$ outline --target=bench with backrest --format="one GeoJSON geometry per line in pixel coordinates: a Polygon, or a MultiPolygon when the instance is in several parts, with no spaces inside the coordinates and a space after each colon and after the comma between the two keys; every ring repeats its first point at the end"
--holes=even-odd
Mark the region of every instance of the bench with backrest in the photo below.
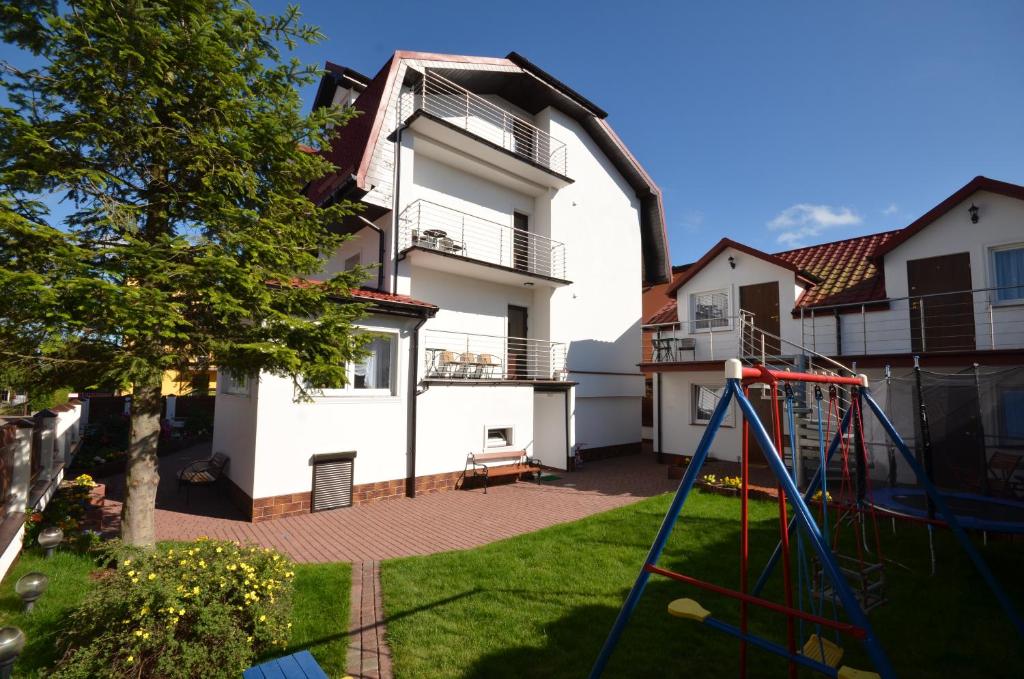
{"type": "Polygon", "coordinates": [[[470,453],[467,458],[466,465],[461,479],[463,488],[466,478],[473,478],[482,477],[484,481],[484,491],[486,495],[489,479],[498,477],[511,476],[519,477],[523,474],[533,474],[539,480],[541,467],[539,461],[528,456],[525,450],[484,453],[470,453]]]}
{"type": "Polygon", "coordinates": [[[224,478],[229,459],[224,453],[215,453],[209,458],[191,463],[178,472],[178,489],[185,485],[186,491],[186,502],[189,502],[189,488],[193,485],[214,485],[224,478]]]}

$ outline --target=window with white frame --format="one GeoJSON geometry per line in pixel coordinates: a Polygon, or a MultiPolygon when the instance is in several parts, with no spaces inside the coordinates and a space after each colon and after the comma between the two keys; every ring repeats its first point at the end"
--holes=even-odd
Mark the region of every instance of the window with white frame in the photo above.
{"type": "MultiPolygon", "coordinates": [[[[725,391],[725,386],[702,385],[694,384],[691,388],[691,423],[697,425],[708,425],[717,406],[725,391]]],[[[723,422],[723,426],[734,426],[734,415],[733,408],[731,404],[723,422]]]]}
{"type": "Polygon", "coordinates": [[[218,379],[221,393],[226,395],[245,396],[249,396],[249,377],[243,374],[238,375],[226,370],[221,370],[218,375],[218,379]]]}
{"type": "Polygon", "coordinates": [[[707,331],[717,328],[725,328],[729,326],[729,297],[728,290],[722,290],[697,293],[690,294],[691,308],[691,317],[693,330],[703,330],[707,331]]]}
{"type": "Polygon", "coordinates": [[[993,281],[996,301],[1013,301],[1024,300],[1024,244],[1016,244],[992,249],[993,281]]]}
{"type": "Polygon", "coordinates": [[[514,441],[513,432],[513,427],[509,426],[503,426],[499,427],[486,427],[485,445],[487,448],[506,447],[512,446],[514,441]]]}
{"type": "Polygon", "coordinates": [[[357,396],[388,396],[396,394],[395,383],[396,377],[395,372],[397,335],[393,333],[376,335],[366,346],[367,355],[361,360],[347,365],[348,384],[340,388],[331,388],[314,390],[312,395],[318,397],[357,396]]]}

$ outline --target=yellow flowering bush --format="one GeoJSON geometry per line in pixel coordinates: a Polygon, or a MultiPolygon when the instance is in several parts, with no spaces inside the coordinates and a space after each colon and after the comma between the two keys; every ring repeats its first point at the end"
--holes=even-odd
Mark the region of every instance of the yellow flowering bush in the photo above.
{"type": "MultiPolygon", "coordinates": [[[[817,490],[812,497],[812,501],[817,502],[821,502],[822,498],[822,490],[817,490]]],[[[830,493],[826,492],[825,496],[827,502],[832,502],[832,497],[830,493]]]]}
{"type": "Polygon", "coordinates": [[[67,619],[61,641],[65,653],[52,676],[58,679],[83,679],[97,677],[156,677],[169,679],[236,678],[261,655],[287,646],[290,628],[293,563],[275,550],[237,545],[231,542],[201,539],[194,542],[164,543],[150,552],[113,543],[102,551],[111,568],[67,619]]]}

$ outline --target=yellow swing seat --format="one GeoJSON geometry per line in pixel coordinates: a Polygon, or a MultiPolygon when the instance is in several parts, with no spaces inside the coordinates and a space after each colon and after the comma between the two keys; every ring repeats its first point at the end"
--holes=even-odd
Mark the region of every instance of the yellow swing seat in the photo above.
{"type": "Polygon", "coordinates": [[[711,612],[703,608],[697,601],[687,598],[680,598],[672,601],[668,606],[668,613],[673,616],[702,622],[711,615],[711,612]]]}
{"type": "Polygon", "coordinates": [[[828,639],[822,638],[813,633],[803,647],[802,652],[804,656],[834,668],[838,668],[844,653],[844,649],[828,639]]]}

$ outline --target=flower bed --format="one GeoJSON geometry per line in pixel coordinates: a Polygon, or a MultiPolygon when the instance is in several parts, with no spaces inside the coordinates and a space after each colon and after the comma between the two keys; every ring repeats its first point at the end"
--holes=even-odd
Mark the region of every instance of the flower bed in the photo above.
{"type": "MultiPolygon", "coordinates": [[[[720,478],[712,474],[707,474],[700,479],[698,485],[703,491],[726,496],[735,497],[739,497],[742,487],[742,479],[737,476],[725,476],[720,478]]],[[[775,499],[773,495],[767,491],[757,488],[750,487],[748,491],[748,498],[760,500],[770,500],[775,499]]]]}
{"type": "Polygon", "coordinates": [[[43,511],[30,514],[26,519],[24,545],[29,546],[35,545],[39,532],[44,528],[50,526],[59,527],[65,534],[64,544],[79,552],[86,552],[100,542],[100,532],[101,504],[105,489],[101,484],[96,484],[89,475],[83,474],[70,481],[63,481],[43,511]]]}
{"type": "Polygon", "coordinates": [[[150,552],[113,543],[101,552],[110,567],[66,620],[60,644],[63,656],[51,676],[57,679],[82,679],[100,676],[152,676],[170,679],[190,679],[194,677],[237,677],[261,655],[286,648],[291,626],[293,562],[271,549],[239,547],[236,543],[201,539],[190,543],[166,543],[150,552]]]}

